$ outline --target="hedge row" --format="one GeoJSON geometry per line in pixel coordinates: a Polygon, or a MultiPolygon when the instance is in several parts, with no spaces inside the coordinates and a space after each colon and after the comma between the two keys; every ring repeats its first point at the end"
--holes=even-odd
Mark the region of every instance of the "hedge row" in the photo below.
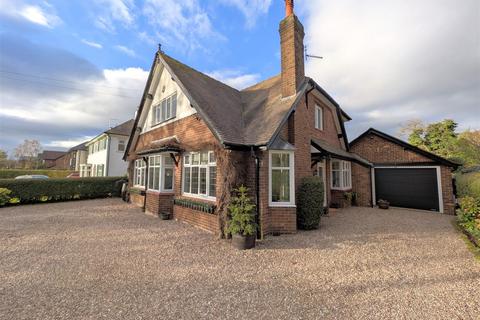
{"type": "Polygon", "coordinates": [[[66,170],[49,170],[47,169],[43,170],[39,170],[13,169],[0,169],[0,179],[9,179],[14,178],[18,176],[25,175],[45,175],[51,178],[64,178],[68,176],[69,174],[73,172],[74,171],[66,170]]]}
{"type": "Polygon", "coordinates": [[[52,201],[60,201],[78,199],[87,199],[107,197],[115,197],[120,196],[122,185],[127,180],[123,177],[103,177],[101,178],[58,179],[33,180],[31,179],[6,179],[0,180],[0,188],[5,188],[11,191],[9,198],[17,200],[12,203],[20,202],[23,203],[30,203],[52,201]]]}
{"type": "Polygon", "coordinates": [[[297,225],[299,229],[308,230],[317,229],[319,226],[321,216],[325,210],[323,205],[324,203],[324,187],[322,179],[316,176],[314,177],[305,177],[302,181],[297,194],[297,225]]]}

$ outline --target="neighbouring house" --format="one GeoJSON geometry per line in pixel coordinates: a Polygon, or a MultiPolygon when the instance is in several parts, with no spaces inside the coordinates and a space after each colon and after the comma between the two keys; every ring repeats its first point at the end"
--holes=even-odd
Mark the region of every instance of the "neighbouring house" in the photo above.
{"type": "Polygon", "coordinates": [[[83,142],[83,143],[73,147],[68,150],[68,168],[76,172],[80,172],[80,166],[87,163],[88,151],[86,146],[87,142],[83,142]]]}
{"type": "Polygon", "coordinates": [[[242,183],[247,186],[257,206],[257,220],[260,227],[259,234],[292,233],[297,231],[296,210],[296,191],[304,177],[315,175],[321,176],[326,187],[325,206],[345,206],[348,193],[357,192],[359,205],[371,205],[371,196],[361,188],[370,188],[371,163],[350,151],[344,123],[351,120],[334,99],[312,79],[305,76],[304,65],[304,28],[293,12],[293,1],[286,1],[286,17],[280,22],[281,70],[280,74],[243,90],[237,90],[202,73],[172,58],[160,50],[156,53],[128,143],[125,158],[129,163],[130,199],[150,213],[170,212],[177,219],[216,233],[222,233],[227,219],[227,208],[233,189],[242,183]],[[356,179],[364,178],[365,182],[357,183],[356,179]]]}
{"type": "Polygon", "coordinates": [[[371,196],[374,204],[380,199],[387,200],[393,206],[429,210],[450,214],[454,214],[456,202],[454,192],[452,171],[459,165],[409,144],[376,129],[370,128],[349,144],[351,150],[373,164],[371,189],[365,177],[357,177],[357,183],[365,185],[359,188],[365,193],[365,198],[371,196]]]}
{"type": "Polygon", "coordinates": [[[124,154],[127,141],[132,129],[134,120],[132,119],[117,126],[110,128],[84,144],[88,154],[85,163],[79,165],[81,177],[93,177],[116,176],[124,176],[127,172],[127,163],[122,159],[124,154]]]}
{"type": "Polygon", "coordinates": [[[57,160],[61,158],[67,154],[67,152],[61,151],[57,151],[45,150],[37,156],[41,162],[41,165],[46,168],[50,169],[53,168],[58,169],[60,168],[56,168],[57,162],[57,160]]]}

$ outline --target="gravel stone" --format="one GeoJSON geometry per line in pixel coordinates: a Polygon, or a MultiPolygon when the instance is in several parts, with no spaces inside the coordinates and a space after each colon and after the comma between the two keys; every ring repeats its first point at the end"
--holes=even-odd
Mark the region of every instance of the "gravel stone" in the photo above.
{"type": "Polygon", "coordinates": [[[227,241],[215,239],[211,234],[180,222],[164,221],[144,214],[137,208],[118,199],[94,200],[0,208],[0,319],[321,319],[480,319],[480,264],[473,256],[452,224],[454,217],[435,213],[396,209],[351,208],[338,211],[322,219],[320,230],[265,238],[254,250],[236,251],[227,241]]]}

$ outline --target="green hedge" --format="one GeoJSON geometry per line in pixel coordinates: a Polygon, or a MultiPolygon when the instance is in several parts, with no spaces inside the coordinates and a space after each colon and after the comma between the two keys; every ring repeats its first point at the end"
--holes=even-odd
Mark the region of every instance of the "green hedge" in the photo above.
{"type": "Polygon", "coordinates": [[[73,172],[74,171],[66,170],[34,170],[14,169],[0,169],[0,179],[9,179],[14,178],[21,175],[45,175],[51,178],[64,178],[68,176],[69,174],[73,172]]]}
{"type": "Polygon", "coordinates": [[[456,181],[457,191],[458,197],[464,197],[468,196],[473,197],[480,200],[480,172],[471,172],[469,173],[458,173],[456,176],[456,181]]]}
{"type": "Polygon", "coordinates": [[[323,202],[324,204],[324,188],[322,179],[318,177],[308,177],[303,179],[297,194],[297,225],[299,229],[309,230],[318,228],[319,226],[321,216],[324,211],[323,202]]]}
{"type": "Polygon", "coordinates": [[[10,198],[17,199],[22,203],[29,203],[53,201],[61,201],[79,199],[89,199],[115,196],[120,196],[122,184],[127,180],[123,177],[104,177],[100,178],[57,179],[34,180],[30,179],[6,179],[0,180],[0,188],[5,188],[11,190],[10,198]]]}

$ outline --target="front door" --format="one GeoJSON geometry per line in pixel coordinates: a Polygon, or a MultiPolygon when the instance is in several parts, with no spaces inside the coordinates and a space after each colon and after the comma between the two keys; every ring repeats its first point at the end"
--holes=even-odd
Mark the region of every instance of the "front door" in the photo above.
{"type": "Polygon", "coordinates": [[[325,208],[327,205],[327,189],[326,180],[325,161],[323,160],[319,162],[318,161],[316,171],[316,175],[321,178],[323,183],[324,189],[324,204],[325,208]]]}

